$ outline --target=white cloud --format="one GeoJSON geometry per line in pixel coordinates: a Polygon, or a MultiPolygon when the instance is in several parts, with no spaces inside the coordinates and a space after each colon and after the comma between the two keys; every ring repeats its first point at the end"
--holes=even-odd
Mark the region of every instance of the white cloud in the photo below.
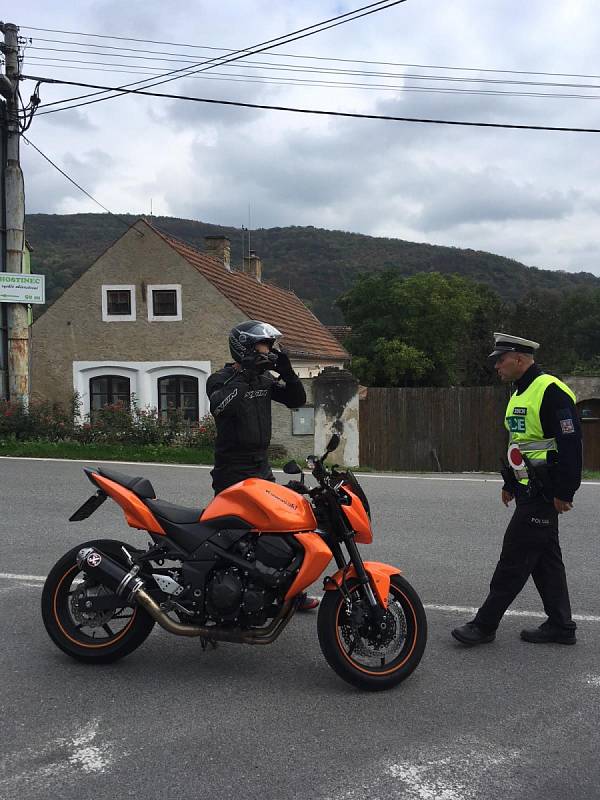
{"type": "MultiPolygon", "coordinates": [[[[114,212],[147,210],[152,197],[155,213],[192,217],[223,224],[246,224],[249,204],[255,226],[313,225],[493,251],[539,266],[600,273],[600,243],[595,236],[600,209],[599,172],[596,135],[500,130],[318,117],[130,96],[36,118],[30,131],[31,139],[114,212]]],[[[291,54],[391,62],[385,66],[311,60],[312,67],[386,71],[394,85],[441,86],[433,77],[441,72],[417,64],[588,74],[595,57],[600,21],[593,0],[575,0],[549,9],[546,1],[460,0],[444,5],[435,0],[411,0],[394,8],[275,50],[288,54],[280,59],[262,54],[251,59],[275,66],[296,63],[291,54]],[[429,76],[426,80],[403,78],[403,74],[429,76]]],[[[156,44],[99,39],[22,30],[35,39],[27,54],[25,71],[114,86],[140,79],[136,75],[44,66],[34,58],[68,57],[178,69],[178,61],[146,62],[150,50],[169,60],[182,52],[199,61],[220,51],[180,45],[241,48],[356,7],[360,3],[308,0],[295,4],[266,0],[232,0],[228,3],[201,4],[187,0],[167,7],[157,0],[85,0],[76,5],[59,0],[50,7],[39,0],[24,0],[19,9],[23,24],[153,40],[156,44]],[[36,47],[74,47],[40,40],[46,38],[89,42],[74,49],[97,51],[95,57],[32,49],[36,47]],[[125,52],[107,50],[106,45],[132,48],[125,52]]],[[[427,118],[597,127],[597,100],[559,99],[503,95],[373,91],[345,87],[289,86],[193,78],[157,85],[156,91],[254,103],[427,118]]],[[[91,210],[93,206],[35,153],[23,147],[29,211],[91,210]]],[[[451,88],[477,87],[486,91],[519,91],[600,94],[600,89],[528,86],[535,76],[479,72],[450,73],[482,80],[511,79],[513,84],[453,82],[451,88]]],[[[85,88],[43,85],[43,103],[85,93],[85,88]]],[[[311,74],[310,79],[368,82],[368,76],[311,74]]],[[[256,75],[256,71],[239,63],[215,72],[256,75]]],[[[305,73],[269,71],[270,81],[305,73]]],[[[569,84],[578,80],[539,76],[538,81],[569,84]]],[[[579,82],[600,86],[600,79],[582,77],[579,82]]]]}

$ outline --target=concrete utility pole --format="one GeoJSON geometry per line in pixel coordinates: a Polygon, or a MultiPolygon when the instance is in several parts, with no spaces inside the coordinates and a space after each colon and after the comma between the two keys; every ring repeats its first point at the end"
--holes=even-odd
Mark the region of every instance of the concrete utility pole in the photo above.
{"type": "MultiPolygon", "coordinates": [[[[20,75],[18,27],[10,23],[0,23],[0,31],[4,33],[4,44],[3,48],[6,76],[1,87],[6,87],[6,112],[4,132],[6,140],[6,156],[4,173],[5,253],[5,272],[21,273],[24,244],[24,217],[25,213],[23,176],[20,164],[19,149],[20,131],[19,126],[17,93],[20,75]]],[[[27,305],[11,303],[7,305],[8,393],[9,399],[27,405],[29,401],[29,335],[27,305]]]]}
{"type": "MultiPolygon", "coordinates": [[[[0,100],[0,273],[6,272],[6,227],[5,202],[5,187],[4,176],[6,160],[6,104],[4,100],[0,100]]],[[[0,303],[0,400],[8,400],[8,347],[5,303],[0,303]]]]}

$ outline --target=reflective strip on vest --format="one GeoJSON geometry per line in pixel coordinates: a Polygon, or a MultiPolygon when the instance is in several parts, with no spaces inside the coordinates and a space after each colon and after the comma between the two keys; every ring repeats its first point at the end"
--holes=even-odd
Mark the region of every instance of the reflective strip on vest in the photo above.
{"type": "Polygon", "coordinates": [[[550,439],[529,441],[515,441],[511,440],[511,443],[517,443],[521,452],[546,451],[553,451],[557,450],[557,445],[555,437],[550,439]]]}

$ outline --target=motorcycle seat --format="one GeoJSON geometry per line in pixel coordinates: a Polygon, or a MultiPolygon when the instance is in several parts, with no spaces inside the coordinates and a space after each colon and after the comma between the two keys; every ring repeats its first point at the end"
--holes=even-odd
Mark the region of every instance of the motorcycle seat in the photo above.
{"type": "Polygon", "coordinates": [[[203,513],[204,508],[193,508],[181,506],[165,501],[157,499],[150,499],[146,501],[147,507],[154,513],[170,522],[177,524],[190,524],[199,522],[201,514],[203,513]]]}
{"type": "Polygon", "coordinates": [[[156,493],[150,481],[147,478],[130,476],[120,472],[111,469],[99,468],[97,470],[98,474],[130,490],[139,497],[144,500],[156,497],[156,493]]]}

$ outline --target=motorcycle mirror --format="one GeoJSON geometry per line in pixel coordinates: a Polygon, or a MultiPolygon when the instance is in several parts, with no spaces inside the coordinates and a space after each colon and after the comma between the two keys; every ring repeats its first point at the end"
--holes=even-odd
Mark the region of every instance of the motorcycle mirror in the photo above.
{"type": "Polygon", "coordinates": [[[326,447],[326,453],[328,454],[336,450],[340,443],[340,437],[337,433],[333,434],[326,447]]]}
{"type": "Polygon", "coordinates": [[[295,460],[288,461],[283,467],[283,472],[287,474],[300,474],[302,471],[300,467],[295,460]]]}

